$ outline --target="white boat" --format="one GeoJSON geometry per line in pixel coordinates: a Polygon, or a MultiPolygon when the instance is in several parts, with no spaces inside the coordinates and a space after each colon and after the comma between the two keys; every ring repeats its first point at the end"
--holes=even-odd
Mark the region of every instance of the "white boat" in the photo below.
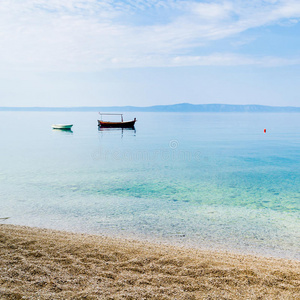
{"type": "Polygon", "coordinates": [[[55,124],[51,126],[53,127],[51,128],[55,129],[70,130],[71,130],[71,129],[73,125],[74,124],[55,124]]]}

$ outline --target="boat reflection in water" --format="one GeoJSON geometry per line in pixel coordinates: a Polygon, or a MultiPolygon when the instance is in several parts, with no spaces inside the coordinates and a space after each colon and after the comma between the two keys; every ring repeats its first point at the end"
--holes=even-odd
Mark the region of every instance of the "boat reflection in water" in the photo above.
{"type": "Polygon", "coordinates": [[[136,135],[136,131],[135,127],[127,128],[108,128],[100,126],[98,126],[98,131],[103,133],[106,132],[119,132],[121,133],[121,137],[123,137],[124,133],[129,133],[127,134],[133,133],[133,135],[136,135]]]}
{"type": "Polygon", "coordinates": [[[70,129],[66,130],[67,129],[52,129],[52,132],[55,132],[57,134],[68,135],[72,135],[73,133],[74,132],[70,129]]]}

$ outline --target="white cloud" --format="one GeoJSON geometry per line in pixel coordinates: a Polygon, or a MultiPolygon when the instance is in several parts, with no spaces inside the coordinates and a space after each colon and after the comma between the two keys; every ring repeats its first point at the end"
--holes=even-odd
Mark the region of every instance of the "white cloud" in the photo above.
{"type": "Polygon", "coordinates": [[[211,22],[216,22],[229,18],[234,11],[232,3],[226,1],[222,3],[202,3],[192,2],[191,5],[191,10],[195,15],[197,17],[202,20],[205,20],[211,22]]]}
{"type": "Polygon", "coordinates": [[[166,1],[156,0],[133,1],[95,0],[25,0],[21,1],[13,0],[0,0],[0,69],[10,69],[95,71],[105,68],[157,66],[196,65],[232,65],[243,64],[266,65],[299,64],[298,59],[278,58],[254,58],[233,54],[189,55],[196,47],[200,47],[214,40],[219,40],[239,34],[249,29],[285,21],[297,22],[300,16],[300,2],[291,0],[279,1],[241,1],[237,0],[203,2],[171,0],[166,1]],[[170,17],[165,21],[153,19],[150,23],[134,22],[137,16],[139,20],[150,10],[154,11],[154,15],[162,10],[170,17]]]}
{"type": "Polygon", "coordinates": [[[273,67],[291,65],[300,65],[300,59],[286,59],[275,57],[265,56],[267,57],[254,57],[242,55],[227,53],[229,54],[219,53],[215,53],[210,55],[204,56],[182,56],[173,58],[169,65],[173,66],[177,65],[178,66],[234,66],[251,65],[255,65],[265,67],[273,67]]]}

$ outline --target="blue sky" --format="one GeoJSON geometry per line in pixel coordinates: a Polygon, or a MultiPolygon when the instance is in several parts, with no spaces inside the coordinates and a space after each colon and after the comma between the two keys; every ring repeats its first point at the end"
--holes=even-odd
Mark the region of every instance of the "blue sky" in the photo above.
{"type": "Polygon", "coordinates": [[[300,106],[300,0],[254,0],[250,1],[234,0],[217,1],[167,0],[163,1],[157,0],[122,1],[108,0],[0,0],[0,106],[95,106],[128,105],[143,106],[186,102],[198,104],[207,103],[253,104],[290,106],[300,106]]]}

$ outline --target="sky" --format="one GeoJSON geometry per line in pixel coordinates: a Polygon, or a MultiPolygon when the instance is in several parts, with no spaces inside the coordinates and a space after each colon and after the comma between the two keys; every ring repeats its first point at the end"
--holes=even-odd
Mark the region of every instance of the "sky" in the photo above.
{"type": "Polygon", "coordinates": [[[188,0],[37,0],[0,0],[0,106],[103,106],[122,105],[145,106],[186,102],[196,104],[220,103],[235,104],[255,104],[281,106],[300,106],[300,0],[210,0],[206,1],[188,0]]]}

